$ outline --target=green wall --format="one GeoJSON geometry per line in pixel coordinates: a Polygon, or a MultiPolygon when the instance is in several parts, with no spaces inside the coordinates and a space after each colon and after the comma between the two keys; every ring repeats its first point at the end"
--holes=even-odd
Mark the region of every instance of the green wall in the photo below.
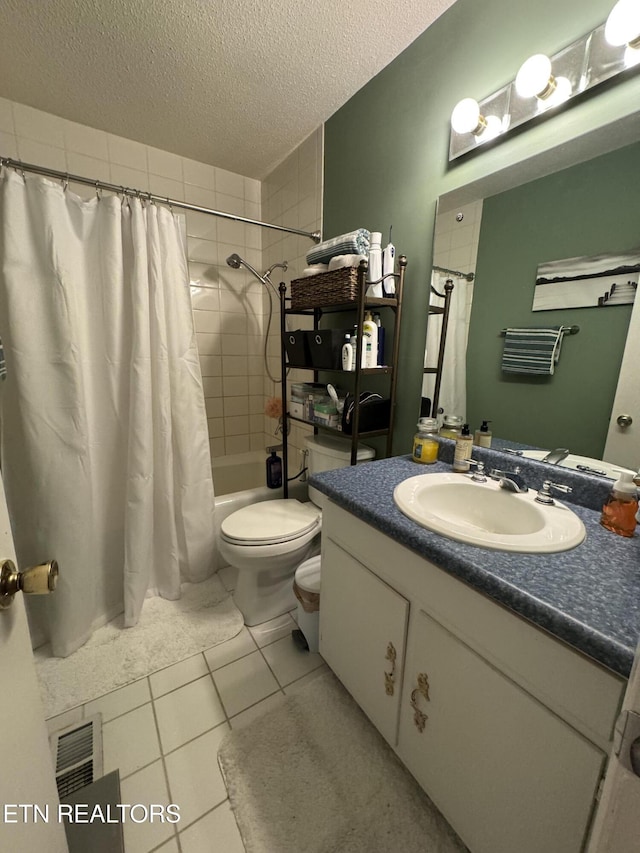
{"type": "Polygon", "coordinates": [[[567,446],[574,452],[601,459],[631,312],[631,305],[536,312],[531,311],[537,266],[542,262],[564,258],[626,251],[640,246],[640,144],[635,144],[490,198],[484,201],[467,356],[467,416],[472,424],[491,417],[493,434],[541,447],[567,446]],[[565,336],[558,366],[553,377],[525,376],[501,373],[500,366],[504,338],[498,332],[508,326],[576,325],[581,326],[578,336],[565,336]]]}
{"type": "Polygon", "coordinates": [[[398,251],[407,255],[409,262],[403,316],[399,377],[399,401],[394,453],[408,453],[419,407],[435,212],[438,196],[509,166],[515,166],[532,156],[587,133],[590,128],[629,115],[640,100],[640,75],[636,74],[614,86],[605,87],[551,118],[508,136],[484,149],[448,165],[449,120],[452,108],[463,96],[482,98],[514,78],[521,63],[533,52],[554,52],[605,20],[612,5],[611,0],[505,0],[459,0],[431,27],[329,119],[325,127],[325,174],[323,235],[328,237],[362,226],[387,234],[393,224],[393,241],[398,251]]]}

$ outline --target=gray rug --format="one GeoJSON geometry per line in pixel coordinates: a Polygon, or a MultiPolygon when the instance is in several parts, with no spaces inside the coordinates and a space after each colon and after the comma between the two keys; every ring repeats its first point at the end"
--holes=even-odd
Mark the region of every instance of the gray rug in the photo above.
{"type": "Polygon", "coordinates": [[[138,625],[124,629],[122,615],[95,631],[87,643],[67,658],[52,657],[48,645],[35,650],[34,657],[46,717],[57,715],[68,709],[87,702],[234,637],[243,627],[243,617],[219,579],[215,575],[200,584],[182,584],[182,597],[175,602],[154,596],[145,600],[138,625]]]}
{"type": "Polygon", "coordinates": [[[446,822],[334,676],[329,672],[248,726],[228,734],[217,755],[229,790],[230,801],[248,853],[436,853],[459,853],[466,850],[446,822]]]}

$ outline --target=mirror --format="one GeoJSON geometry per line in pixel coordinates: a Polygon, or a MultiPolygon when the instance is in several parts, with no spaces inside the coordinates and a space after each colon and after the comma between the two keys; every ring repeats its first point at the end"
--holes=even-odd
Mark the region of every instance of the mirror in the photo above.
{"type": "MultiPolygon", "coordinates": [[[[637,249],[640,245],[640,142],[534,179],[526,167],[527,182],[500,192],[470,201],[469,191],[458,194],[466,203],[457,204],[455,192],[440,200],[436,222],[433,264],[476,274],[473,284],[453,277],[461,306],[448,326],[447,352],[460,351],[459,337],[466,338],[466,393],[453,388],[451,357],[445,369],[440,403],[448,412],[457,406],[475,431],[484,419],[490,420],[494,437],[540,448],[565,447],[582,456],[602,459],[633,305],[628,304],[532,312],[537,266],[548,261],[637,249]],[[510,327],[537,327],[579,325],[580,334],[564,337],[556,370],[551,377],[502,373],[503,329],[510,327]]],[[[441,290],[447,275],[436,274],[432,281],[441,290]]],[[[610,463],[639,465],[610,457],[610,463]]],[[[432,332],[428,330],[427,353],[432,332]]]]}

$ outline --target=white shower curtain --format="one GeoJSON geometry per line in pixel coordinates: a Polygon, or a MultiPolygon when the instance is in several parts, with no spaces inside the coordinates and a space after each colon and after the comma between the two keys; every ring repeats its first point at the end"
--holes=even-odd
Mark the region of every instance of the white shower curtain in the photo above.
{"type": "Polygon", "coordinates": [[[2,466],[19,561],[22,567],[55,558],[61,567],[57,592],[28,604],[35,633],[48,635],[55,655],[65,657],[84,643],[94,629],[124,609],[124,626],[135,626],[146,594],[179,599],[181,581],[202,581],[214,571],[213,496],[206,417],[191,309],[183,233],[179,218],[163,207],[112,197],[83,201],[54,182],[9,171],[0,180],[0,335],[5,351],[8,378],[2,384],[2,466]]]}
{"type": "MultiPolygon", "coordinates": [[[[446,414],[458,414],[466,419],[466,353],[468,336],[470,305],[470,285],[463,280],[456,279],[451,297],[441,384],[438,406],[446,414]]],[[[424,367],[436,367],[443,319],[441,314],[431,314],[428,319],[424,367]]],[[[426,373],[423,380],[422,396],[432,399],[435,385],[435,376],[426,373]]],[[[438,276],[434,273],[432,277],[432,285],[438,292],[443,293],[446,276],[438,276]]],[[[431,293],[430,305],[444,306],[444,299],[431,293]]]]}

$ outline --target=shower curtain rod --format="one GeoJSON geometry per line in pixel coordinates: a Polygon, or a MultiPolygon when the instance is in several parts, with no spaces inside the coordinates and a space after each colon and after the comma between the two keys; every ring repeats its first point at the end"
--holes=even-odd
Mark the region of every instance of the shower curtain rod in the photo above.
{"type": "Polygon", "coordinates": [[[254,225],[263,228],[271,229],[307,237],[317,243],[321,242],[320,231],[309,232],[293,228],[267,223],[161,196],[145,191],[129,188],[99,180],[93,180],[80,176],[47,168],[0,156],[0,167],[7,166],[21,172],[35,173],[43,176],[61,180],[65,186],[71,181],[95,188],[96,192],[100,190],[108,190],[124,196],[131,196],[149,201],[168,205],[169,207],[193,211],[254,225]]]}
{"type": "Polygon", "coordinates": [[[467,280],[468,282],[472,282],[475,276],[473,272],[465,273],[458,271],[433,265],[432,270],[448,274],[467,280]]]}

